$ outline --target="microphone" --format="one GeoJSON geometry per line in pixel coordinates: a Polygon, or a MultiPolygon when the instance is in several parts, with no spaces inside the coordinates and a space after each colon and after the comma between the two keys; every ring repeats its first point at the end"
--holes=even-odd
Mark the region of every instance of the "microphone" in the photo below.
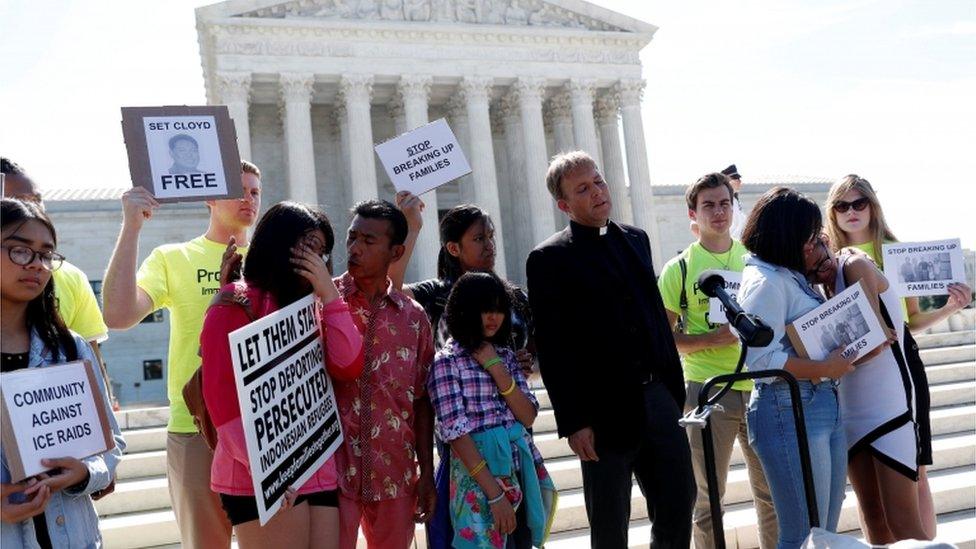
{"type": "Polygon", "coordinates": [[[773,330],[758,316],[745,313],[735,300],[725,289],[725,278],[713,271],[704,271],[698,279],[698,286],[707,297],[719,299],[724,306],[726,316],[731,327],[735,329],[744,345],[748,347],[766,347],[773,339],[773,330]]]}

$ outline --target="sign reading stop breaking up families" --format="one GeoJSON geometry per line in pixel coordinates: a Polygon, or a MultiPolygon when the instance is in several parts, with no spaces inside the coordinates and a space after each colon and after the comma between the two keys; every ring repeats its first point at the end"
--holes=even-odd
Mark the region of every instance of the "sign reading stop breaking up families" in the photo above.
{"type": "MultiPolygon", "coordinates": [[[[742,276],[741,272],[721,270],[710,270],[706,273],[721,275],[724,281],[724,290],[734,299],[736,298],[741,284],[742,276]]],[[[718,298],[709,298],[709,303],[708,322],[714,324],[723,324],[728,323],[725,307],[718,298]]],[[[706,274],[704,271],[701,276],[706,274]]]]}
{"type": "Polygon", "coordinates": [[[122,127],[133,185],[145,187],[159,202],[200,201],[218,199],[241,198],[243,194],[240,178],[240,160],[235,129],[226,106],[168,106],[164,107],[122,107],[122,127]]]}
{"type": "Polygon", "coordinates": [[[838,294],[819,307],[802,316],[789,325],[786,330],[791,342],[800,357],[823,361],[831,352],[839,348],[843,349],[842,356],[849,359],[868,353],[886,341],[887,337],[873,308],[858,282],[838,294]]]}
{"type": "Polygon", "coordinates": [[[375,146],[375,150],[381,161],[390,179],[397,191],[409,191],[418,196],[471,172],[471,168],[455,136],[446,121],[442,118],[375,146]]]}
{"type": "Polygon", "coordinates": [[[300,488],[338,448],[343,438],[333,389],[325,369],[324,354],[314,296],[310,295],[301,300],[249,324],[229,334],[230,349],[235,375],[249,461],[261,525],[265,525],[281,506],[287,488],[300,488]]]}
{"type": "Polygon", "coordinates": [[[50,469],[41,465],[41,459],[69,457],[81,459],[110,450],[115,444],[101,391],[89,361],[76,361],[53,366],[24,369],[0,375],[2,442],[12,482],[18,482],[50,469]]]}
{"type": "Polygon", "coordinates": [[[964,262],[960,238],[936,241],[884,244],[882,248],[884,271],[890,283],[894,284],[898,295],[908,297],[948,294],[948,285],[954,282],[965,283],[964,262]]]}

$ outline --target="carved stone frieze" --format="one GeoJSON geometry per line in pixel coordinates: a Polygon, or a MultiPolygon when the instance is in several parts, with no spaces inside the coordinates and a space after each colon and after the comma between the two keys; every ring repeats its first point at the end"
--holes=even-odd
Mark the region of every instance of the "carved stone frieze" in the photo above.
{"type": "Polygon", "coordinates": [[[623,29],[600,20],[553,5],[541,0],[296,0],[269,7],[243,13],[238,17],[249,18],[314,18],[348,20],[373,20],[459,23],[470,24],[557,27],[598,31],[623,31],[623,29]]]}

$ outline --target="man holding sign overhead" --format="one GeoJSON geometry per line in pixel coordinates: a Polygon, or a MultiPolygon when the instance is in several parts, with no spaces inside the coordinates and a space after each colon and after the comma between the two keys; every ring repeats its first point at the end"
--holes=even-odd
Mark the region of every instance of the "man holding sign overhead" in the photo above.
{"type": "Polygon", "coordinates": [[[261,202],[260,171],[253,163],[241,161],[239,177],[245,194],[240,199],[208,200],[205,205],[211,213],[207,233],[187,242],[163,245],[152,251],[137,272],[138,241],[143,224],[150,219],[160,204],[145,187],[136,186],[122,195],[123,221],[119,236],[103,282],[104,319],[110,328],[122,330],[132,327],[153,311],[165,308],[170,310],[170,335],[167,370],[168,374],[167,389],[170,406],[167,445],[168,486],[183,545],[186,549],[230,547],[231,525],[221,508],[218,498],[210,489],[211,451],[197,429],[183,399],[182,388],[202,363],[198,354],[200,333],[205,311],[228,273],[222,272],[222,265],[235,266],[231,254],[244,254],[248,241],[247,231],[256,221],[261,202]]]}
{"type": "MultiPolygon", "coordinates": [[[[698,287],[697,280],[704,271],[717,271],[726,281],[726,290],[734,296],[744,268],[745,247],[729,235],[734,213],[734,193],[728,177],[721,173],[711,173],[702,177],[687,189],[686,196],[689,218],[698,225],[698,239],[664,266],[658,285],[670,323],[675,326],[674,339],[682,360],[687,389],[686,412],[696,407],[703,382],[714,376],[734,372],[740,353],[738,338],[730,330],[722,308],[715,298],[708,298],[698,287]]],[[[759,460],[749,444],[745,412],[753,385],[751,381],[738,381],[722,399],[710,419],[714,442],[720,498],[724,493],[734,442],[738,438],[743,450],[759,518],[760,544],[763,549],[775,547],[777,533],[776,518],[768,486],[759,460]]],[[[698,493],[693,515],[695,547],[700,548],[715,547],[709,504],[701,430],[689,428],[688,433],[698,493]]]]}

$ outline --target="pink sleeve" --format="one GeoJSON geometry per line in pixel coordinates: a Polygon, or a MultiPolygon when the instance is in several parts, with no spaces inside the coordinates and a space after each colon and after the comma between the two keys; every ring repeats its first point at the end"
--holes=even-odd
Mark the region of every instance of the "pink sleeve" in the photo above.
{"type": "Polygon", "coordinates": [[[354,322],[347,304],[340,298],[332,301],[322,308],[322,328],[325,338],[327,371],[332,379],[342,381],[350,381],[358,378],[362,371],[364,362],[362,336],[354,322]]]}
{"type": "Polygon", "coordinates": [[[229,333],[247,324],[250,320],[240,307],[217,304],[210,307],[206,313],[200,339],[200,348],[202,361],[204,398],[208,411],[215,426],[219,427],[229,421],[237,419],[239,424],[240,412],[228,337],[229,333]]]}

